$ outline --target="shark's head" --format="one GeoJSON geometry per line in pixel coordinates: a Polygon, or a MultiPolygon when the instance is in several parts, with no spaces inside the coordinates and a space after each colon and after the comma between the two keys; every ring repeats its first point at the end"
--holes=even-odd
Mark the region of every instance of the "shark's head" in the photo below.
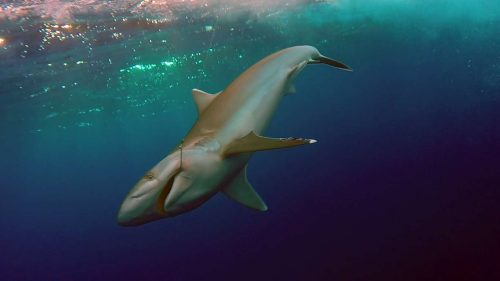
{"type": "Polygon", "coordinates": [[[210,198],[216,192],[219,185],[224,176],[225,169],[220,156],[212,151],[208,150],[203,146],[196,145],[190,148],[175,151],[159,163],[142,177],[126,197],[122,204],[118,214],[118,224],[125,226],[135,226],[163,218],[170,217],[186,212],[197,207],[210,198]]]}

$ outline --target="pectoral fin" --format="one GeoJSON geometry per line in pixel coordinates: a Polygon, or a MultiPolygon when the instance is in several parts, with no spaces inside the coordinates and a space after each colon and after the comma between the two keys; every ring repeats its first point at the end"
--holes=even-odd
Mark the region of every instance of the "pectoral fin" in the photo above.
{"type": "Polygon", "coordinates": [[[316,143],[317,141],[312,139],[294,138],[271,138],[259,136],[252,131],[246,136],[233,142],[226,147],[223,152],[224,157],[236,154],[266,150],[292,147],[300,145],[316,143]]]}
{"type": "Polygon", "coordinates": [[[224,194],[235,201],[247,207],[261,211],[265,211],[268,209],[266,204],[256,192],[250,184],[247,179],[246,172],[246,167],[241,170],[241,171],[231,183],[227,187],[223,189],[224,194]]]}

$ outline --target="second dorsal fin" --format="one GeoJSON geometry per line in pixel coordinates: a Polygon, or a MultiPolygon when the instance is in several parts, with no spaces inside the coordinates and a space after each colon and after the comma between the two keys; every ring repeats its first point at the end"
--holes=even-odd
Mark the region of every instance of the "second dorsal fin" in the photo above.
{"type": "Polygon", "coordinates": [[[197,107],[198,113],[200,115],[217,96],[218,94],[210,94],[201,90],[197,89],[193,89],[192,92],[193,97],[197,107]]]}

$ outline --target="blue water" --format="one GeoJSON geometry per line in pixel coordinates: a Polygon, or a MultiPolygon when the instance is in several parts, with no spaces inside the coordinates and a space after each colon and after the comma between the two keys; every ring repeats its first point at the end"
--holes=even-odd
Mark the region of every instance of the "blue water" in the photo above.
{"type": "Polygon", "coordinates": [[[495,1],[463,1],[348,1],[308,3],[224,13],[179,8],[180,17],[173,22],[151,24],[146,15],[122,14],[115,22],[105,13],[78,15],[62,19],[0,17],[0,94],[0,254],[0,280],[500,280],[498,247],[500,234],[500,28],[500,5],[495,1]],[[276,137],[311,137],[319,140],[315,145],[255,154],[249,165],[248,178],[270,208],[266,213],[253,212],[219,194],[191,213],[133,228],[123,228],[116,224],[116,215],[123,198],[141,176],[175,146],[197,118],[190,91],[193,87],[217,93],[254,62],[277,50],[299,44],[315,45],[322,53],[350,65],[355,70],[351,74],[320,65],[308,66],[296,80],[297,93],[285,97],[265,135],[276,137]]]}

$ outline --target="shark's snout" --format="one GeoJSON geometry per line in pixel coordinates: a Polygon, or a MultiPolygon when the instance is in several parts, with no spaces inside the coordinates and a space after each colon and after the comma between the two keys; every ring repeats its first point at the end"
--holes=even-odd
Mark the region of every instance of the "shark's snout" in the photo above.
{"type": "Polygon", "coordinates": [[[140,225],[146,222],[143,217],[133,214],[130,210],[134,209],[134,206],[132,206],[131,202],[126,202],[131,200],[127,200],[122,203],[122,204],[118,213],[117,218],[117,223],[121,226],[135,226],[140,225]]]}
{"type": "Polygon", "coordinates": [[[119,210],[117,217],[118,224],[122,226],[135,226],[140,225],[169,216],[169,214],[165,212],[163,205],[172,188],[173,181],[178,173],[176,169],[164,180],[159,179],[152,173],[147,173],[134,187],[126,197],[119,210]]]}

